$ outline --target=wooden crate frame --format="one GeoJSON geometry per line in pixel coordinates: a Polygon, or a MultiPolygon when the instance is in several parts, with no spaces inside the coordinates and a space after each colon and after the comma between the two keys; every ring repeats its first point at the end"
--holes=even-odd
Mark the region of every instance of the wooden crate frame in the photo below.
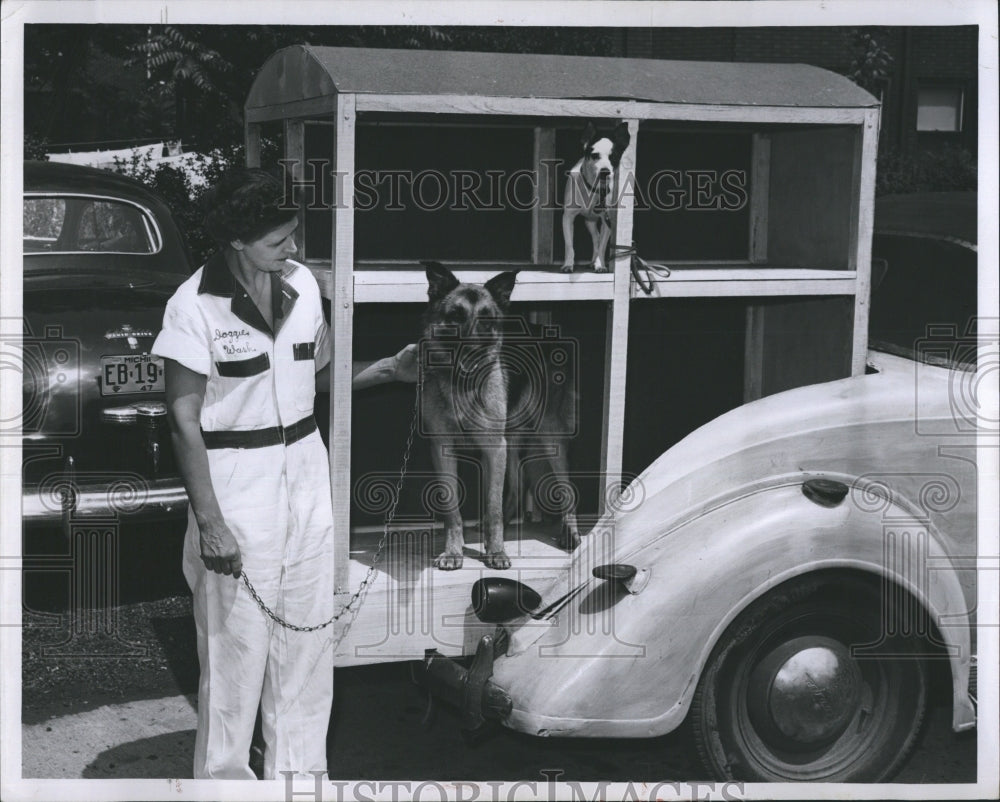
{"type": "MultiPolygon", "coordinates": [[[[467,59],[471,76],[482,72],[484,60],[495,59],[503,69],[517,70],[499,54],[406,53],[405,57],[441,74],[442,93],[413,92],[402,86],[396,91],[339,82],[330,63],[364,74],[357,60],[385,63],[388,52],[296,47],[279,52],[263,67],[245,106],[247,165],[260,165],[262,123],[283,121],[286,159],[303,160],[305,122],[320,122],[334,126],[332,162],[336,172],[353,176],[359,115],[422,115],[430,125],[443,114],[539,119],[592,118],[626,122],[633,140],[620,162],[619,175],[634,173],[642,121],[760,126],[752,136],[749,257],[745,262],[674,264],[672,276],[654,278],[651,295],[640,292],[624,259],[609,274],[579,273],[565,275],[548,266],[553,257],[552,210],[536,208],[532,221],[531,264],[520,273],[514,301],[598,300],[607,304],[601,463],[608,487],[619,484],[621,472],[630,303],[680,297],[747,298],[745,400],[761,396],[767,310],[753,300],[766,297],[845,296],[853,298],[853,334],[850,350],[851,375],[865,372],[876,151],[879,120],[879,104],[860,89],[842,87],[843,77],[803,72],[803,65],[769,65],[788,91],[788,102],[711,102],[710,94],[685,103],[669,97],[663,103],[627,97],[629,88],[617,88],[623,99],[517,96],[517,90],[492,89],[490,94],[452,91],[464,81],[455,62],[467,59]],[[837,126],[852,131],[853,164],[850,179],[849,246],[841,269],[768,265],[769,242],[768,225],[769,198],[782,190],[770,181],[773,142],[769,132],[777,126],[787,129],[837,126]],[[841,99],[816,104],[815,82],[827,80],[841,99]],[[796,95],[796,79],[809,86],[796,95]]],[[[330,449],[335,536],[335,586],[340,600],[351,593],[350,462],[352,399],[351,389],[354,306],[359,303],[421,302],[427,298],[423,271],[390,266],[375,271],[355,262],[352,181],[345,181],[341,203],[335,204],[330,262],[307,261],[331,306],[331,329],[335,344],[331,374],[330,449]]],[[[554,128],[536,124],[533,135],[535,166],[555,155],[554,128]]],[[[627,194],[616,212],[614,242],[626,244],[632,241],[633,205],[627,194]]],[[[575,57],[531,57],[527,60],[570,80],[579,68],[575,57]]],[[[493,264],[462,271],[463,280],[480,282],[507,265],[493,264]]],[[[640,62],[643,69],[670,76],[678,62],[640,62]]],[[[606,76],[598,62],[622,60],[584,59],[595,64],[583,75],[606,76]]],[[[594,80],[593,93],[607,97],[608,87],[594,80]]],[[[707,69],[723,70],[734,65],[701,65],[707,69]]]]}

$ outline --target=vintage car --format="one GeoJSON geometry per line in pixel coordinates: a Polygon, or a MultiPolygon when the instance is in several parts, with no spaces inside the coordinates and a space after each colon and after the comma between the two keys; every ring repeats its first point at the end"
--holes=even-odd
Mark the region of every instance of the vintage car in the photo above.
{"type": "Polygon", "coordinates": [[[649,466],[584,539],[565,575],[536,586],[503,577],[480,578],[472,590],[472,605],[480,620],[498,627],[483,638],[468,669],[430,650],[422,665],[421,678],[431,690],[459,704],[470,730],[491,717],[518,731],[541,736],[655,736],[688,725],[708,770],[717,778],[764,781],[885,781],[901,767],[920,734],[933,678],[950,688],[954,731],[975,727],[975,638],[977,526],[977,373],[976,294],[975,195],[886,198],[877,207],[869,367],[866,375],[781,392],[732,410],[690,434],[649,466]]]}
{"type": "Polygon", "coordinates": [[[89,520],[160,519],[180,518],[186,514],[186,497],[171,454],[167,431],[162,360],[148,354],[161,325],[165,302],[191,271],[188,249],[165,203],[136,182],[108,171],[48,162],[24,163],[23,247],[24,303],[23,354],[23,519],[26,527],[73,526],[89,520]]]}

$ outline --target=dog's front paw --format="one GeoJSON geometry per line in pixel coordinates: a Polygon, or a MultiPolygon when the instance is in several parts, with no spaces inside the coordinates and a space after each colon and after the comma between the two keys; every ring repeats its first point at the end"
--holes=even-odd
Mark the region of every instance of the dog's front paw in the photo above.
{"type": "Polygon", "coordinates": [[[608,272],[606,265],[599,261],[598,261],[593,264],[593,269],[595,273],[604,273],[608,272]]]}
{"type": "Polygon", "coordinates": [[[436,558],[434,562],[435,566],[441,570],[456,570],[461,568],[463,564],[463,555],[449,552],[444,552],[436,558]]]}
{"type": "Polygon", "coordinates": [[[485,555],[484,562],[488,568],[499,570],[505,570],[510,568],[511,562],[507,554],[502,550],[498,552],[490,552],[485,555]]]}
{"type": "Polygon", "coordinates": [[[574,263],[565,263],[560,267],[560,272],[565,273],[570,273],[574,272],[574,263]]]}

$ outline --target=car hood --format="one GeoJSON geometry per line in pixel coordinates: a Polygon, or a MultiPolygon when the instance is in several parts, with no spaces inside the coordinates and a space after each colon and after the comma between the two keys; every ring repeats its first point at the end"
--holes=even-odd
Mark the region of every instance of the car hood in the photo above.
{"type": "Polygon", "coordinates": [[[946,403],[951,371],[938,366],[919,365],[920,393],[916,393],[917,363],[903,357],[872,351],[867,362],[875,372],[862,376],[807,386],[780,393],[737,407],[698,429],[667,451],[644,471],[636,481],[647,498],[657,495],[684,477],[765,447],[776,451],[772,464],[776,470],[783,464],[791,470],[823,470],[833,456],[826,452],[806,452],[802,448],[782,449],[794,441],[813,440],[834,429],[915,419],[920,404],[922,414],[937,416],[947,411],[946,403]]]}
{"type": "Polygon", "coordinates": [[[932,428],[954,415],[948,400],[956,374],[946,368],[922,364],[880,352],[869,352],[869,362],[877,373],[789,390],[739,407],[697,429],[663,454],[629,484],[574,554],[570,571],[549,587],[540,589],[546,602],[554,602],[570,589],[590,579],[592,566],[613,561],[624,561],[640,549],[715,506],[723,500],[779,477],[825,474],[857,476],[899,469],[901,447],[928,448],[930,439],[916,437],[914,421],[919,419],[932,428]]]}

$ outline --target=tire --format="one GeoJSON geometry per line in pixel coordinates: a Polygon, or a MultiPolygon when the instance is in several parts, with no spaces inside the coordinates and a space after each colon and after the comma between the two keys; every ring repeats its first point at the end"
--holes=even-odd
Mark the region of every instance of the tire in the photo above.
{"type": "Polygon", "coordinates": [[[694,694],[690,720],[698,752],[709,771],[720,780],[868,782],[888,781],[900,768],[919,738],[927,702],[926,665],[917,652],[917,639],[888,635],[898,629],[881,623],[900,620],[890,603],[901,594],[883,592],[879,579],[842,576],[793,580],[772,591],[737,617],[714,648],[694,694]]]}

